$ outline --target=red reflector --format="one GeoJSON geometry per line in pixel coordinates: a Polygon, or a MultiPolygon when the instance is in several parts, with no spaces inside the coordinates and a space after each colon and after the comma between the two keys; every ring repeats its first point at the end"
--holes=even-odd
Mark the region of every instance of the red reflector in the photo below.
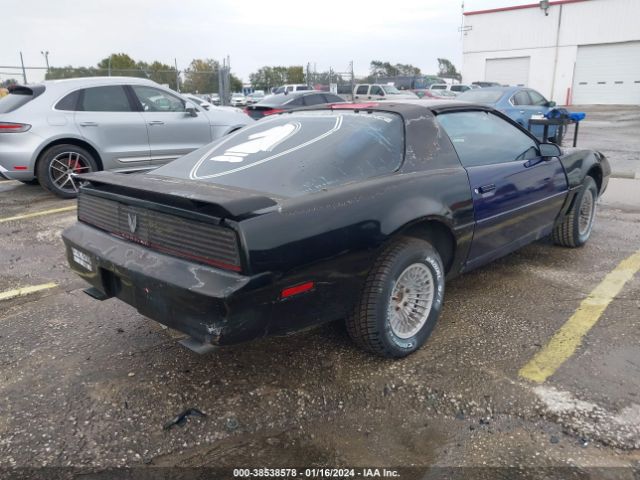
{"type": "Polygon", "coordinates": [[[14,166],[14,169],[17,170],[27,170],[28,167],[26,166],[14,166]]]}
{"type": "Polygon", "coordinates": [[[282,290],[280,298],[283,299],[305,292],[312,290],[316,284],[311,281],[307,282],[301,284],[286,288],[282,290]]]}
{"type": "Polygon", "coordinates": [[[31,127],[31,125],[18,123],[0,122],[0,132],[24,132],[28,131],[31,127]]]}
{"type": "Polygon", "coordinates": [[[341,103],[331,104],[331,109],[362,109],[373,108],[379,106],[379,103],[373,102],[367,102],[365,103],[341,103]]]}
{"type": "Polygon", "coordinates": [[[270,109],[272,110],[267,110],[263,111],[263,115],[266,116],[284,112],[286,110],[280,109],[270,109]]]}

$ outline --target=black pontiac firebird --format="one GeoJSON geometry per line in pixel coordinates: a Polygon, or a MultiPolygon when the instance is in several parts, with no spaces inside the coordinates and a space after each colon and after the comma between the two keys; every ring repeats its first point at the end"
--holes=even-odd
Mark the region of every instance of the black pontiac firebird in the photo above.
{"type": "Polygon", "coordinates": [[[147,174],[127,175],[102,172],[85,175],[78,201],[78,222],[63,233],[70,266],[93,286],[86,291],[99,300],[116,296],[150,318],[190,335],[191,348],[233,344],[271,334],[287,334],[317,323],[346,318],[349,334],[362,347],[381,356],[402,357],[418,349],[427,340],[440,314],[447,279],[484,264],[549,234],[558,245],[581,247],[590,237],[597,199],[606,188],[611,167],[601,153],[541,143],[501,113],[486,107],[457,102],[424,102],[327,106],[274,115],[147,174]]]}

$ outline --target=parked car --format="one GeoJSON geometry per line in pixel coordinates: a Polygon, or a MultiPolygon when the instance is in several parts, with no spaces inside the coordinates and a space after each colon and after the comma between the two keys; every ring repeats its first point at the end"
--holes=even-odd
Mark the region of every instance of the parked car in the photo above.
{"type": "Polygon", "coordinates": [[[233,93],[230,100],[230,105],[234,107],[242,107],[246,105],[247,105],[247,100],[244,94],[242,93],[233,93]]]}
{"type": "Polygon", "coordinates": [[[481,88],[492,87],[497,87],[502,86],[501,84],[497,82],[483,81],[475,81],[477,82],[472,82],[471,86],[475,85],[481,88]]]}
{"type": "Polygon", "coordinates": [[[182,94],[182,96],[203,108],[204,109],[208,111],[212,106],[213,108],[213,104],[202,98],[192,94],[182,94]]]}
{"type": "Polygon", "coordinates": [[[249,105],[257,103],[265,98],[265,92],[261,90],[257,90],[247,95],[246,99],[247,105],[249,105]]]}
{"type": "Polygon", "coordinates": [[[311,91],[301,91],[285,94],[272,95],[255,104],[247,106],[243,111],[252,118],[257,120],[267,116],[303,107],[324,104],[328,103],[332,104],[345,102],[343,98],[329,92],[311,91]]]}
{"type": "Polygon", "coordinates": [[[337,104],[270,117],[152,172],[134,176],[103,172],[84,175],[78,203],[78,222],[62,233],[70,267],[91,285],[87,293],[100,300],[117,297],[150,318],[191,336],[185,343],[199,352],[211,345],[229,345],[272,334],[285,335],[319,323],[345,318],[349,334],[362,348],[384,357],[403,357],[417,350],[429,337],[441,313],[445,292],[445,279],[488,263],[548,234],[559,245],[578,248],[590,239],[597,199],[605,191],[610,173],[609,162],[597,151],[570,149],[564,152],[555,144],[542,143],[506,116],[489,107],[464,103],[415,100],[410,103],[337,104]]]}
{"type": "Polygon", "coordinates": [[[0,175],[27,183],[37,181],[45,188],[59,196],[69,198],[76,196],[78,188],[75,174],[98,170],[135,171],[153,169],[252,122],[243,112],[214,109],[207,111],[176,93],[149,80],[130,77],[93,77],[47,81],[37,85],[11,87],[10,94],[0,100],[0,175]]]}
{"type": "Polygon", "coordinates": [[[456,93],[452,92],[448,90],[433,90],[426,89],[422,90],[417,90],[413,92],[420,98],[435,99],[454,99],[457,97],[456,93]]]}
{"type": "Polygon", "coordinates": [[[462,84],[452,84],[451,86],[450,84],[448,90],[457,93],[461,93],[470,90],[472,87],[468,85],[462,84]]]}
{"type": "MultiPolygon", "coordinates": [[[[529,127],[528,122],[532,115],[545,115],[548,111],[556,106],[555,102],[549,101],[537,91],[524,87],[488,87],[464,92],[458,96],[458,100],[467,102],[476,103],[492,106],[508,116],[525,128],[529,127]]],[[[557,134],[562,135],[555,126],[550,126],[548,132],[549,140],[559,144],[562,139],[557,138],[557,134]]],[[[532,128],[532,133],[540,138],[543,134],[543,126],[535,124],[532,128]]]]}
{"type": "Polygon", "coordinates": [[[220,97],[218,93],[213,93],[209,95],[209,102],[215,106],[220,106],[221,102],[220,97]]]}
{"type": "Polygon", "coordinates": [[[391,85],[373,84],[357,84],[353,91],[354,101],[360,101],[377,100],[375,101],[386,100],[417,99],[418,97],[412,92],[408,90],[402,91],[398,90],[395,86],[391,85]]]}
{"type": "Polygon", "coordinates": [[[280,94],[293,92],[304,91],[308,91],[313,90],[311,87],[305,84],[289,84],[278,87],[271,89],[271,93],[275,95],[280,94]]]}

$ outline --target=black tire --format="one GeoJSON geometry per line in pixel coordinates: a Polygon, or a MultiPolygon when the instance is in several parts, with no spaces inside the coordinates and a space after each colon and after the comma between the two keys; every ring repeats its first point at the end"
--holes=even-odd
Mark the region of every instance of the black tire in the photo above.
{"type": "Polygon", "coordinates": [[[27,180],[18,180],[22,183],[26,185],[39,185],[39,180],[38,182],[37,178],[33,178],[35,179],[27,180]]]}
{"type": "Polygon", "coordinates": [[[76,145],[68,144],[62,144],[51,147],[44,152],[39,159],[36,169],[37,179],[42,186],[54,194],[62,198],[75,198],[77,195],[77,182],[72,175],[69,175],[70,172],[81,173],[86,173],[98,170],[98,165],[96,160],[90,152],[83,148],[76,145]],[[62,173],[65,165],[69,173],[62,173]],[[54,177],[54,172],[60,177],[54,177]]]}
{"type": "MultiPolygon", "coordinates": [[[[354,342],[365,350],[380,356],[390,358],[398,358],[406,356],[414,352],[424,344],[430,335],[439,317],[442,307],[445,285],[443,264],[440,255],[428,242],[415,238],[403,237],[394,242],[381,253],[365,282],[364,289],[353,313],[347,320],[347,329],[354,342]],[[390,303],[398,300],[391,297],[399,277],[410,268],[414,268],[416,264],[425,266],[431,274],[433,285],[431,306],[425,321],[416,333],[408,337],[399,336],[392,326],[392,319],[389,313],[390,303]]],[[[419,311],[414,309],[411,314],[419,311]]]]}
{"type": "Polygon", "coordinates": [[[560,222],[555,227],[553,233],[553,239],[554,243],[561,246],[574,248],[583,246],[589,238],[591,233],[595,217],[596,203],[598,196],[597,184],[591,176],[586,176],[579,192],[574,200],[573,204],[560,222]],[[589,216],[588,224],[583,215],[590,211],[589,216]]]}

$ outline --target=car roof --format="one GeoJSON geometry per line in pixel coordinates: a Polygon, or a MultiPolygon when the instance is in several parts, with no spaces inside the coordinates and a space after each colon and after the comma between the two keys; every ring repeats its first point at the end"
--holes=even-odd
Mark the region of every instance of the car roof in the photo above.
{"type": "Polygon", "coordinates": [[[353,103],[345,103],[335,104],[335,108],[330,104],[321,105],[301,108],[296,110],[301,111],[335,109],[338,110],[348,110],[383,111],[394,112],[399,114],[406,118],[417,118],[421,115],[435,115],[449,111],[463,110],[495,111],[492,107],[485,105],[452,100],[422,99],[398,99],[400,100],[353,103]]]}
{"type": "Polygon", "coordinates": [[[51,80],[46,80],[42,83],[47,86],[52,85],[80,85],[103,84],[119,84],[123,83],[136,84],[148,84],[157,85],[157,83],[149,79],[136,77],[122,76],[99,76],[95,77],[85,77],[51,80]]]}

